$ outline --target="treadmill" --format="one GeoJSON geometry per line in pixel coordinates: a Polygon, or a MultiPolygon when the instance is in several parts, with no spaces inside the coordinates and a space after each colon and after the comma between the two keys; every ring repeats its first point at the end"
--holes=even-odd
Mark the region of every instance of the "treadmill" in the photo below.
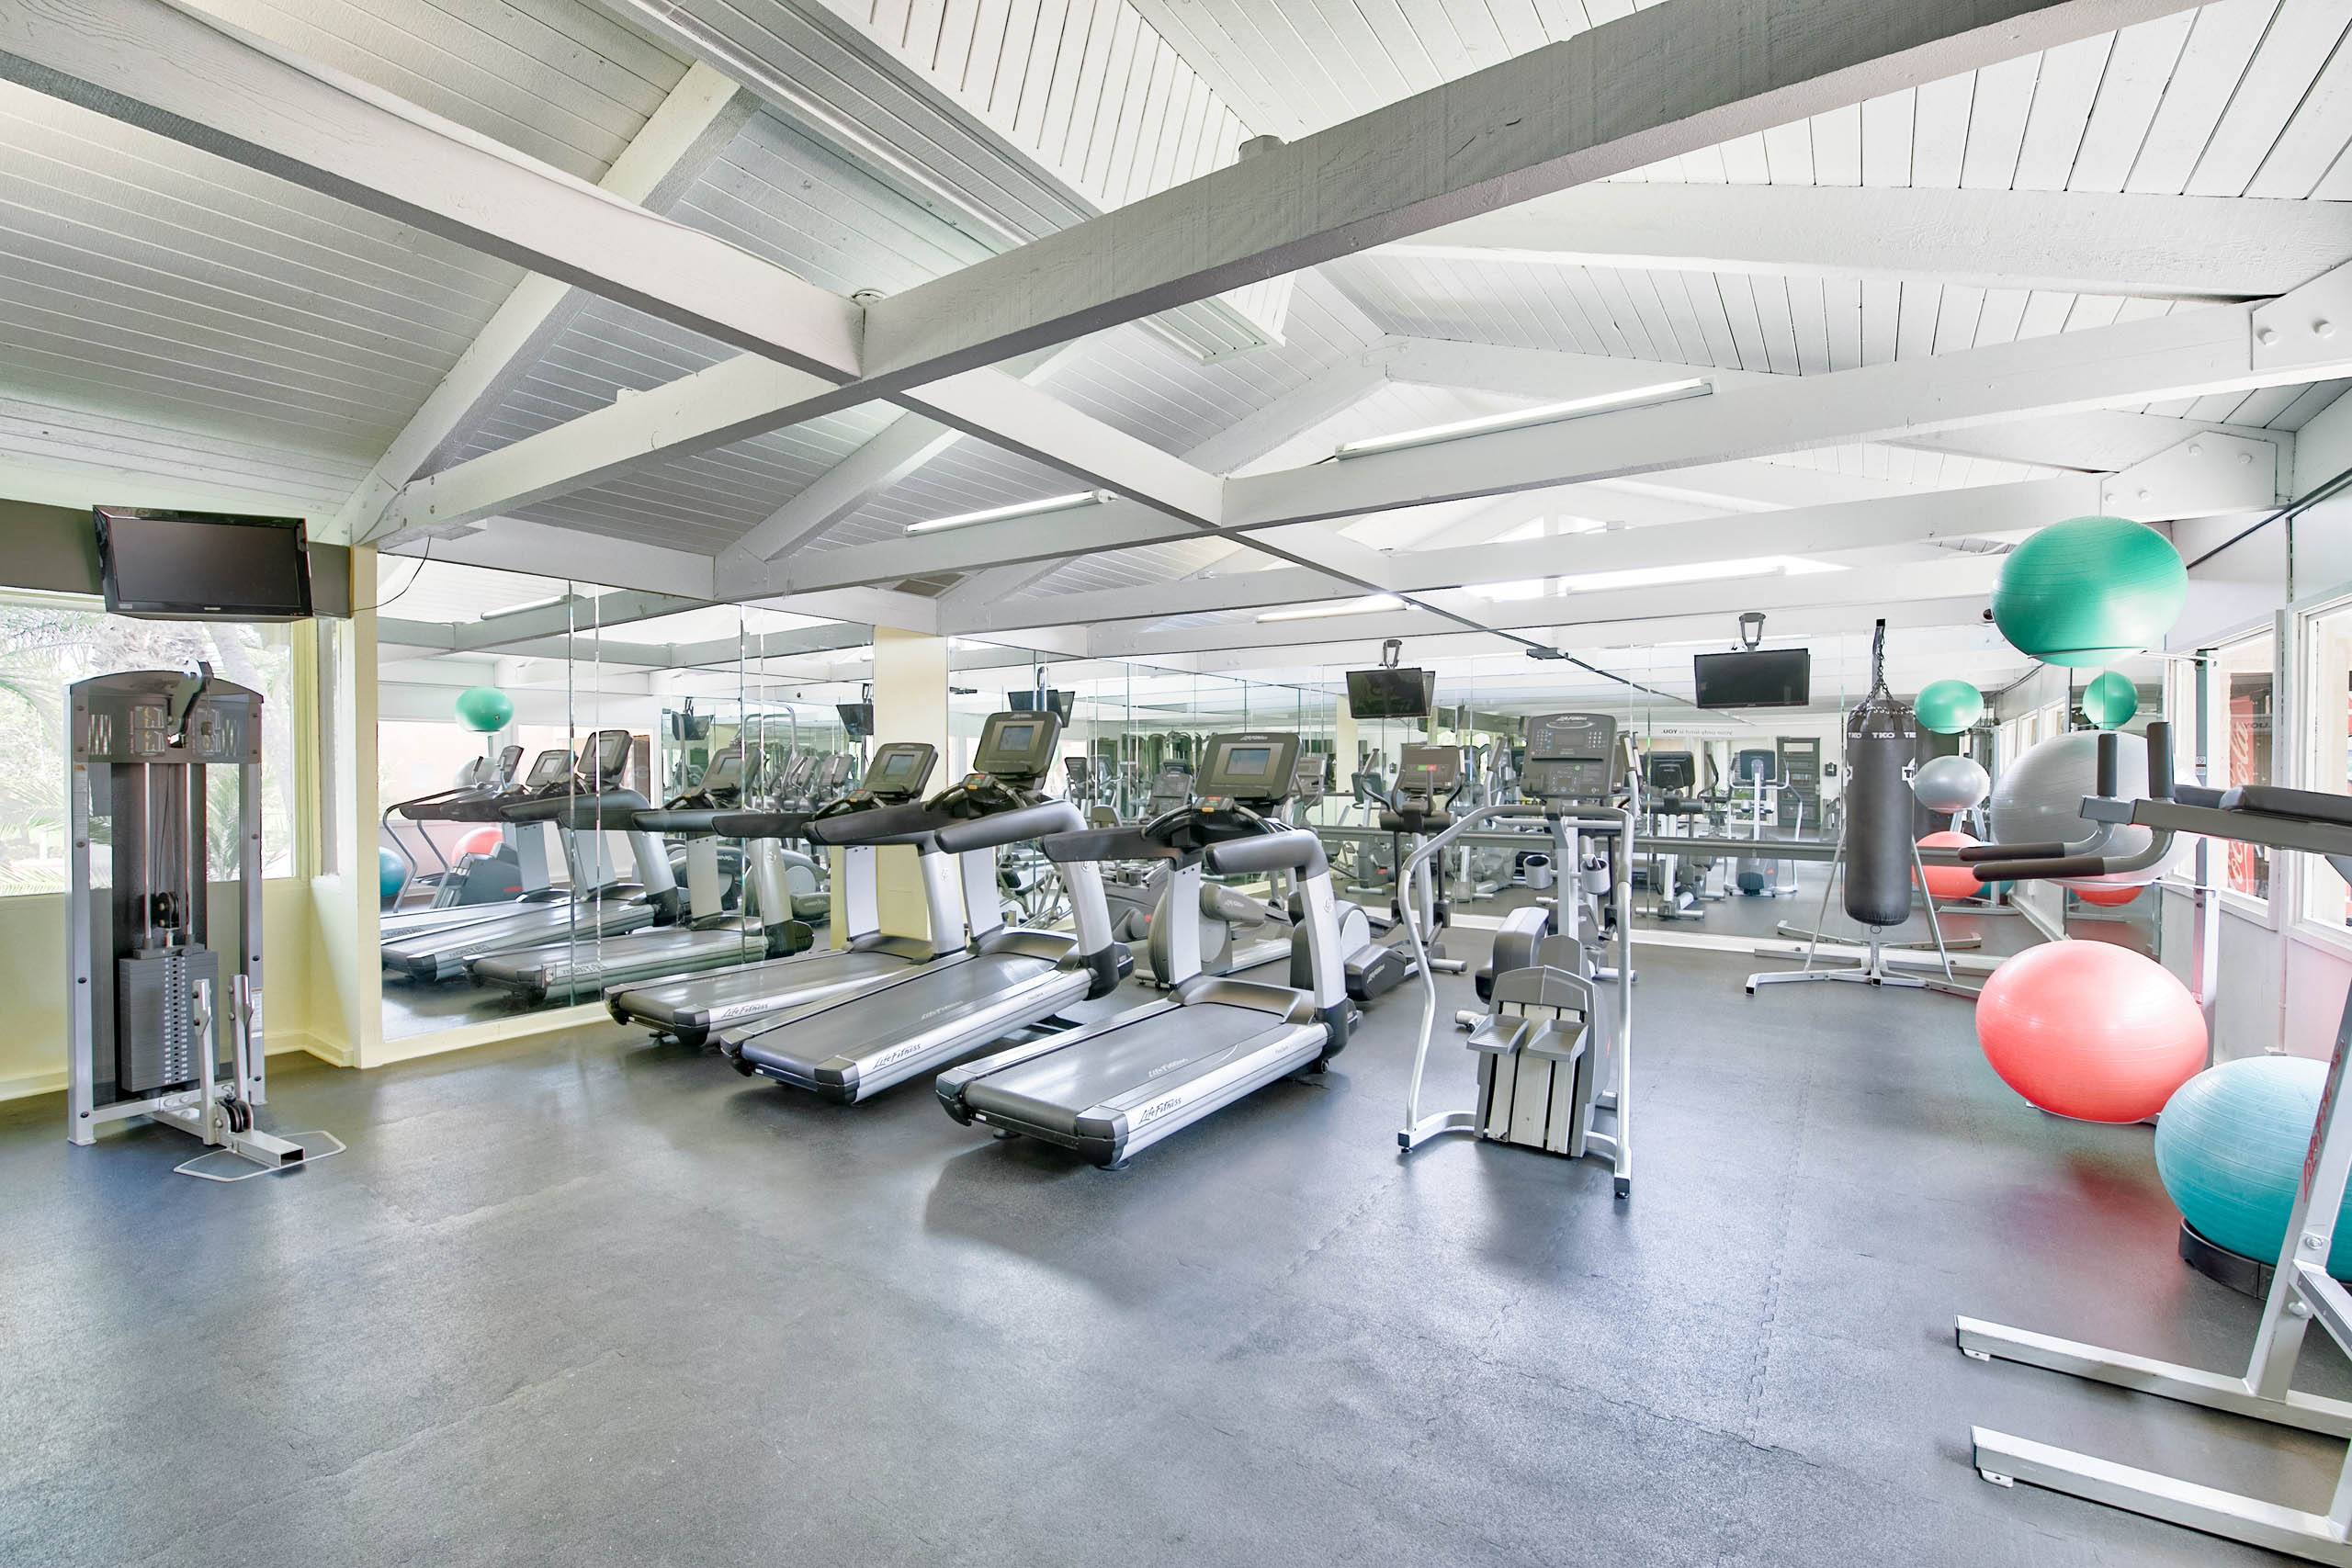
{"type": "MultiPolygon", "coordinates": [[[[1001,846],[1082,830],[1086,820],[1075,805],[1043,797],[1038,787],[1056,759],[1061,721],[1051,710],[996,713],[988,718],[974,755],[974,773],[919,808],[933,823],[939,849],[959,856],[974,931],[968,948],[857,991],[808,1003],[746,1032],[722,1034],[721,1048],[738,1070],[851,1104],[1015,1032],[1038,1025],[1068,1006],[1108,994],[1133,967],[1127,950],[1113,939],[1098,868],[1087,861],[1064,871],[1078,933],[1003,925],[996,916],[996,852],[1001,846]]],[[[815,829],[820,838],[836,843],[859,842],[877,820],[874,816],[838,818],[815,829]]]]}
{"type": "MultiPolygon", "coordinates": [[[[885,934],[879,928],[876,846],[844,847],[834,878],[842,898],[842,946],[696,976],[617,988],[606,996],[607,1009],[616,1019],[692,1045],[704,1044],[714,1031],[880,978],[910,964],[927,964],[944,953],[962,951],[964,918],[944,879],[932,874],[929,864],[940,852],[924,834],[912,841],[922,863],[932,936],[928,940],[885,934]]],[[[712,819],[716,832],[750,840],[807,837],[820,819],[899,809],[918,800],[936,764],[936,749],[926,742],[892,742],[877,747],[862,786],[812,809],[721,812],[712,819]]]]}
{"type": "Polygon", "coordinates": [[[1307,988],[1201,975],[1190,920],[1170,919],[1179,963],[1191,956],[1168,996],[1091,1026],[1023,1043],[942,1072],[934,1085],[944,1109],[955,1120],[1031,1135],[1078,1151],[1099,1166],[1116,1168],[1133,1155],[1262,1087],[1301,1070],[1317,1069],[1347,1042],[1351,1013],[1343,987],[1333,888],[1323,848],[1312,830],[1283,828],[1240,804],[1236,797],[1286,794],[1300,744],[1294,734],[1250,732],[1212,737],[1197,783],[1199,801],[1136,829],[1110,829],[1048,839],[1042,847],[1058,862],[1153,858],[1170,864],[1162,910],[1196,908],[1204,867],[1227,874],[1295,873],[1312,976],[1307,988]]]}
{"type": "Polygon", "coordinates": [[[745,758],[739,747],[715,754],[693,789],[660,808],[637,811],[633,826],[650,833],[684,837],[688,840],[685,919],[595,942],[561,941],[482,955],[468,966],[478,983],[503,986],[535,1007],[558,990],[572,994],[654,978],[663,978],[804,950],[814,941],[809,927],[795,919],[784,885],[780,844],[756,840],[747,852],[755,913],[725,908],[715,818],[732,810],[740,799],[745,758]]]}
{"type": "Polygon", "coordinates": [[[675,920],[681,900],[666,854],[651,835],[635,827],[635,814],[650,807],[643,795],[617,785],[629,762],[632,737],[627,729],[598,730],[582,742],[577,770],[534,795],[500,805],[499,818],[516,824],[553,823],[563,835],[576,896],[567,901],[525,905],[461,929],[385,942],[382,952],[385,969],[420,980],[443,981],[465,975],[471,961],[490,953],[565,941],[590,942],[675,920]],[[623,883],[611,874],[606,835],[626,836],[640,882],[623,883]]]}
{"type": "MultiPolygon", "coordinates": [[[[560,786],[573,775],[573,755],[560,748],[541,751],[524,780],[483,784],[399,805],[392,809],[403,817],[419,822],[446,821],[504,826],[503,807],[560,786]]],[[[434,933],[445,933],[513,915],[519,908],[569,900],[571,890],[554,886],[542,870],[537,885],[507,900],[390,910],[379,916],[379,941],[385,944],[419,941],[434,933]]],[[[533,852],[544,864],[544,845],[533,845],[533,852]]]]}

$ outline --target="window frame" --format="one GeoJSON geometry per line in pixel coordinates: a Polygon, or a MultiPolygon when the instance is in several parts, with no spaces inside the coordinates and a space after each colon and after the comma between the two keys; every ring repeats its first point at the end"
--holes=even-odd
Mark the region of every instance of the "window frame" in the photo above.
{"type": "MultiPolygon", "coordinates": [[[[2316,640],[2319,621],[2334,614],[2352,615],[2352,582],[2345,582],[2291,600],[2278,617],[2286,679],[2281,682],[2280,726],[2291,726],[2292,744],[2286,749],[2291,777],[2276,781],[2290,787],[2335,791],[2343,784],[2344,761],[2339,753],[2333,767],[2322,763],[2321,750],[2324,715],[2332,709],[2320,703],[2313,683],[2317,676],[2316,640]]],[[[2311,856],[2294,855],[2280,857],[2290,864],[2287,929],[2294,937],[2352,959],[2352,928],[2317,919],[2309,913],[2306,892],[2314,878],[2332,877],[2334,873],[2310,864],[2311,856]]],[[[2340,753],[2346,738],[2330,737],[2340,753]]],[[[2274,744],[2274,769],[2280,749],[2274,744]]]]}
{"type": "MultiPolygon", "coordinates": [[[[288,622],[287,694],[266,714],[264,722],[289,724],[289,776],[280,783],[285,816],[287,869],[272,874],[264,863],[263,883],[309,882],[319,861],[318,840],[320,770],[314,718],[318,704],[316,660],[306,656],[307,629],[320,621],[288,622]]],[[[108,615],[103,595],[0,584],[0,611],[20,608],[69,612],[106,618],[108,615]]],[[[66,897],[71,889],[67,887],[0,891],[0,900],[66,897]]],[[[54,736],[62,766],[65,736],[54,736]]]]}
{"type": "MultiPolygon", "coordinates": [[[[2197,661],[2203,659],[2209,681],[2226,654],[2265,637],[2270,639],[2273,712],[2269,776],[2264,783],[2290,784],[2285,774],[2301,775],[2296,760],[2301,749],[2299,740],[2281,745],[2281,737],[2294,737],[2298,709],[2288,668],[2292,646],[2289,611],[2283,610],[2238,623],[2196,641],[2192,647],[2166,652],[2166,714],[2181,735],[2196,731],[2197,661]],[[2188,671],[2179,687],[2187,700],[2187,711],[2176,716],[2169,711],[2175,694],[2174,665],[2188,671]]],[[[2277,931],[2286,930],[2301,906],[2296,856],[2272,856],[2267,897],[2241,892],[2229,886],[2224,865],[2209,864],[2209,873],[2222,912],[2277,931]]],[[[2209,691],[2204,726],[2187,752],[2176,742],[2176,775],[2186,782],[2195,776],[2195,759],[2201,747],[2208,773],[2194,782],[2218,786],[2214,773],[2224,770],[2228,732],[2227,704],[2209,691]]],[[[2193,894],[2196,884],[2193,860],[2185,859],[2161,879],[2161,886],[2193,894]]]]}

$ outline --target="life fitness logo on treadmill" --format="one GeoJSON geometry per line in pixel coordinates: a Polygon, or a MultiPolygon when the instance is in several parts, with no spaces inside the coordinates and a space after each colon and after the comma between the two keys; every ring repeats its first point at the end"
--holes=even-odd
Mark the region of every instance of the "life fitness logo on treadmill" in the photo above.
{"type": "Polygon", "coordinates": [[[1178,1108],[1182,1102],[1182,1095],[1171,1095],[1141,1109],[1135,1117],[1135,1124],[1138,1127],[1148,1124],[1178,1108]]]}

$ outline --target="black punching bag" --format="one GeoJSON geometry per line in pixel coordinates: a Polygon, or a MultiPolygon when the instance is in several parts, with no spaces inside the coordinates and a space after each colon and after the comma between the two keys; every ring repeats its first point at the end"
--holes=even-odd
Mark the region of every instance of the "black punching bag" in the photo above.
{"type": "Polygon", "coordinates": [[[1878,927],[1897,926],[1909,917],[1912,884],[1911,795],[1904,771],[1915,750],[1917,730],[1915,709],[1891,696],[1883,677],[1884,621],[1880,620],[1874,632],[1872,685],[1869,695],[1851,712],[1846,728],[1847,779],[1844,790],[1844,908],[1858,923],[1878,927]]]}

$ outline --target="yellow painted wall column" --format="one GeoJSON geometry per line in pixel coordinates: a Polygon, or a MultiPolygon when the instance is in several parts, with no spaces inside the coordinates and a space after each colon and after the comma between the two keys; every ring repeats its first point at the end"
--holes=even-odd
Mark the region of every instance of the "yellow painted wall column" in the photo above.
{"type": "MultiPolygon", "coordinates": [[[[956,781],[956,761],[951,751],[948,712],[948,639],[877,626],[874,645],[875,736],[878,741],[927,741],[939,749],[940,763],[931,786],[933,793],[956,781]]],[[[922,939],[932,936],[915,852],[910,847],[885,848],[878,856],[879,911],[884,931],[922,939]]]]}
{"type": "Polygon", "coordinates": [[[1335,777],[1330,787],[1333,795],[1344,800],[1351,798],[1352,774],[1358,765],[1358,726],[1343,694],[1336,703],[1334,725],[1335,777]]]}
{"type": "Polygon", "coordinates": [[[321,1055],[354,1066],[376,1066],[382,1047],[379,876],[377,868],[379,654],[375,600],[376,551],[356,547],[352,552],[354,616],[347,622],[322,621],[316,706],[321,753],[318,795],[319,860],[311,876],[311,953],[308,1019],[321,1055]]]}

